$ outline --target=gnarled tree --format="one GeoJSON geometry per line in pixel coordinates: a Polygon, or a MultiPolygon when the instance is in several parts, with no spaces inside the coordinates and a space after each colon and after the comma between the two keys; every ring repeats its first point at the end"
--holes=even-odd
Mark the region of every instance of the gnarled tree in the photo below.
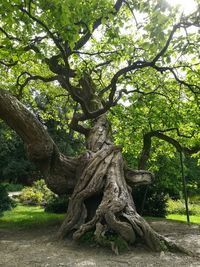
{"type": "MultiPolygon", "coordinates": [[[[199,25],[199,9],[192,14],[178,18],[176,11],[163,1],[130,1],[118,0],[84,1],[44,0],[14,1],[4,0],[1,4],[1,24],[0,31],[2,43],[0,53],[1,74],[0,105],[0,117],[21,136],[26,146],[29,159],[37,165],[44,175],[48,187],[56,193],[61,194],[71,192],[71,196],[66,217],[57,235],[64,237],[73,231],[73,238],[78,239],[89,230],[94,230],[97,241],[109,231],[113,231],[132,244],[141,239],[151,248],[159,251],[163,249],[163,244],[170,249],[184,250],[155,232],[136,211],[132,196],[132,186],[153,182],[153,174],[144,170],[134,171],[127,167],[123,159],[121,147],[114,144],[108,113],[122,100],[122,104],[126,104],[124,96],[134,95],[138,97],[151,95],[153,98],[160,97],[167,101],[178,94],[179,102],[198,101],[199,88],[199,39],[197,34],[199,25]],[[38,110],[36,98],[42,96],[48,109],[40,115],[45,123],[46,117],[56,116],[71,129],[83,135],[86,142],[86,152],[78,157],[71,158],[62,154],[48,133],[44,124],[35,116],[34,111],[38,110]],[[68,105],[68,114],[63,114],[62,105],[68,105]],[[61,118],[57,115],[61,111],[61,118]]],[[[151,137],[155,136],[170,142],[176,141],[160,131],[153,129],[150,133],[144,136],[144,146],[140,162],[143,167],[149,155],[151,137]]],[[[193,154],[200,149],[196,145],[195,148],[183,148],[193,154]]],[[[177,146],[183,146],[177,141],[177,146]]]]}

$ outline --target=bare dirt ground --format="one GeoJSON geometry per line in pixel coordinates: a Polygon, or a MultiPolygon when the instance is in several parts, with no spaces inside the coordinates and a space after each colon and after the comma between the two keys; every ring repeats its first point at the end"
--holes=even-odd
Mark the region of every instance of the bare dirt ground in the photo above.
{"type": "MultiPolygon", "coordinates": [[[[111,251],[107,249],[90,247],[76,244],[70,240],[66,240],[61,242],[55,241],[55,234],[58,228],[54,227],[55,228],[23,230],[5,230],[0,229],[0,267],[68,267],[124,267],[128,266],[135,267],[174,267],[172,266],[181,267],[200,267],[200,258],[196,257],[191,257],[181,254],[173,254],[168,252],[154,253],[146,250],[142,247],[136,247],[127,252],[117,256],[111,251]]],[[[180,243],[185,245],[188,249],[194,251],[200,255],[200,227],[196,225],[188,225],[183,223],[164,221],[157,221],[150,224],[161,233],[180,243]]]]}

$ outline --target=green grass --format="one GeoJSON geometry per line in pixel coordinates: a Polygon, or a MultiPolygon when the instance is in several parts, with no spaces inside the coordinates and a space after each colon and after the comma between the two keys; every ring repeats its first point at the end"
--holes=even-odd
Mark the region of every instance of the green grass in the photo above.
{"type": "MultiPolygon", "coordinates": [[[[148,221],[153,221],[168,220],[172,220],[176,221],[187,222],[187,218],[186,215],[172,214],[170,214],[165,217],[167,218],[155,217],[146,217],[144,218],[148,221]]],[[[200,215],[190,215],[190,223],[193,223],[200,224],[200,215]]]]}
{"type": "MultiPolygon", "coordinates": [[[[10,211],[8,211],[4,212],[4,216],[0,218],[0,228],[9,229],[13,229],[17,228],[24,229],[35,228],[39,228],[51,226],[60,224],[63,220],[65,215],[63,214],[46,213],[43,208],[36,206],[28,206],[18,205],[17,207],[10,211]]],[[[168,220],[173,220],[186,222],[186,215],[170,214],[167,217],[168,220]]],[[[194,216],[190,216],[190,222],[200,224],[200,215],[196,215],[194,216]]],[[[150,217],[145,219],[149,220],[158,220],[161,218],[152,218],[151,219],[150,217]]]]}
{"type": "MultiPolygon", "coordinates": [[[[187,222],[187,220],[186,215],[170,214],[165,218],[172,220],[187,222]]],[[[190,217],[190,221],[191,223],[195,223],[200,224],[200,215],[191,215],[190,217]]]]}
{"type": "Polygon", "coordinates": [[[56,224],[60,224],[63,220],[65,215],[64,214],[60,214],[46,213],[43,208],[36,206],[26,206],[18,205],[17,207],[10,211],[5,211],[3,217],[0,217],[0,228],[8,228],[6,229],[15,228],[20,228],[24,229],[31,228],[38,228],[56,225],[56,224]]]}

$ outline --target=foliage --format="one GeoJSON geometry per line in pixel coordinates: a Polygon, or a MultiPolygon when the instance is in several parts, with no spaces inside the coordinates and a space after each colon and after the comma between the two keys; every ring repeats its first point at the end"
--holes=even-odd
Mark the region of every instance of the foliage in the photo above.
{"type": "MultiPolygon", "coordinates": [[[[103,247],[111,248],[112,246],[117,248],[117,251],[122,252],[129,250],[129,247],[126,241],[121,237],[113,232],[114,233],[109,232],[105,234],[107,235],[102,236],[97,240],[95,236],[93,231],[89,231],[85,233],[85,234],[81,236],[80,241],[80,242],[84,244],[95,245],[99,245],[103,247]]],[[[115,253],[117,252],[113,250],[115,253]]]]}
{"type": "Polygon", "coordinates": [[[185,173],[187,185],[188,190],[188,194],[190,198],[191,199],[195,199],[195,195],[197,199],[199,194],[200,196],[200,166],[198,166],[198,162],[197,158],[185,157],[184,164],[185,162],[185,173]]]}
{"type": "Polygon", "coordinates": [[[180,163],[179,154],[175,152],[172,156],[165,154],[159,151],[159,152],[152,151],[152,156],[150,160],[148,165],[155,174],[156,179],[155,177],[156,188],[159,192],[159,188],[165,195],[168,195],[173,198],[179,198],[180,194],[182,190],[182,183],[181,170],[180,163]]]}
{"type": "Polygon", "coordinates": [[[3,182],[2,185],[4,185],[6,188],[8,192],[12,192],[21,191],[22,190],[24,186],[21,184],[9,183],[3,182]]]}
{"type": "Polygon", "coordinates": [[[95,245],[96,243],[94,233],[94,231],[89,231],[85,233],[85,234],[80,237],[79,241],[84,244],[95,245]]]}
{"type": "MultiPolygon", "coordinates": [[[[167,202],[167,210],[168,214],[175,214],[182,215],[186,215],[186,211],[185,204],[183,200],[175,200],[169,199],[167,202]]],[[[196,204],[189,203],[189,215],[200,215],[200,206],[196,204]]]]}
{"type": "MultiPolygon", "coordinates": [[[[120,106],[116,107],[114,116],[110,116],[113,126],[114,135],[116,143],[122,145],[124,156],[129,166],[138,170],[138,160],[140,157],[143,145],[142,137],[144,133],[152,131],[150,126],[151,122],[151,118],[148,113],[144,112],[146,109],[143,101],[140,101],[140,103],[136,103],[127,107],[120,106]],[[139,110],[135,109],[135,105],[138,105],[139,110]],[[126,116],[126,120],[122,119],[126,116]]],[[[179,197],[179,192],[182,191],[182,183],[180,161],[180,155],[173,146],[161,140],[154,138],[152,141],[150,156],[146,168],[155,173],[159,184],[162,191],[174,198],[175,197],[179,197]]],[[[187,182],[189,186],[189,190],[192,195],[192,191],[198,193],[199,185],[199,177],[200,166],[197,165],[197,159],[193,157],[188,156],[184,158],[185,175],[187,178],[187,182]]],[[[163,123],[167,122],[167,118],[159,127],[159,117],[154,121],[155,129],[162,129],[168,126],[163,123]]],[[[171,119],[169,118],[172,114],[173,109],[167,113],[171,124],[177,123],[177,119],[171,119]]],[[[155,104],[157,108],[162,109],[161,104],[155,104]]],[[[185,138],[185,141],[191,142],[190,139],[185,138]]],[[[170,137],[174,134],[172,130],[170,137]]],[[[173,112],[177,112],[175,108],[173,112]]],[[[166,109],[166,106],[162,108],[166,109]]],[[[150,112],[151,108],[148,109],[150,112]]],[[[147,99],[146,103],[148,103],[147,99]]],[[[160,111],[164,114],[164,112],[160,111]]]]}
{"type": "MultiPolygon", "coordinates": [[[[149,167],[151,164],[151,169],[156,175],[160,187],[165,194],[168,194],[171,198],[175,199],[179,198],[183,189],[180,158],[180,153],[175,152],[173,156],[164,156],[159,153],[156,157],[156,161],[150,160],[149,167]]],[[[197,159],[192,157],[186,156],[183,161],[184,167],[184,174],[186,181],[188,192],[190,196],[198,194],[199,190],[200,178],[200,167],[198,166],[197,159]]]]}
{"type": "Polygon", "coordinates": [[[6,126],[5,124],[0,121],[0,179],[5,181],[9,181],[13,183],[23,183],[25,184],[35,176],[38,174],[36,171],[34,166],[28,160],[25,152],[24,145],[22,141],[16,133],[7,127],[6,126]]]}
{"type": "Polygon", "coordinates": [[[190,195],[190,197],[189,198],[191,203],[200,203],[200,195],[196,194],[197,195],[190,195]]]}
{"type": "Polygon", "coordinates": [[[42,208],[38,206],[29,206],[17,205],[17,207],[10,211],[5,211],[4,216],[0,218],[0,228],[10,229],[14,229],[18,228],[22,229],[39,228],[52,226],[56,225],[60,225],[64,218],[64,214],[59,214],[45,213],[43,208],[42,208]]]}
{"type": "MultiPolygon", "coordinates": [[[[54,118],[60,128],[68,128],[75,106],[72,94],[68,94],[58,78],[58,84],[40,77],[50,77],[59,71],[62,76],[66,60],[75,74],[71,77],[73,86],[79,85],[79,80],[85,72],[90,73],[96,88],[96,95],[109,85],[114,75],[120,68],[125,72],[116,79],[117,86],[116,99],[121,87],[123,87],[122,102],[128,105],[114,108],[118,117],[122,115],[127,120],[121,120],[122,124],[119,128],[115,122],[115,127],[122,130],[126,138],[122,141],[125,152],[132,140],[138,140],[146,132],[150,130],[167,129],[177,127],[186,135],[190,135],[198,122],[198,116],[192,116],[199,113],[196,96],[193,92],[198,84],[199,71],[198,58],[198,12],[191,14],[187,17],[183,14],[181,18],[176,8],[172,8],[166,1],[127,1],[123,3],[119,12],[114,11],[114,0],[108,0],[84,2],[74,1],[48,1],[38,0],[31,2],[29,6],[24,3],[19,4],[18,0],[13,1],[3,0],[1,17],[2,25],[1,37],[2,41],[1,58],[2,85],[14,93],[24,97],[24,101],[40,118],[44,123],[54,118]],[[130,67],[130,72],[123,70],[124,65],[130,67]],[[123,131],[124,124],[129,127],[123,131]],[[184,83],[182,81],[183,72],[185,77],[184,83]],[[191,81],[193,82],[192,86],[187,86],[191,81]],[[165,46],[169,40],[168,47],[165,46]],[[10,72],[5,71],[9,68],[10,72]],[[54,67],[50,63],[54,63],[54,67]],[[131,68],[135,64],[135,68],[131,68]]],[[[177,137],[181,141],[193,144],[198,136],[189,141],[171,132],[171,137],[177,137]]],[[[109,96],[109,87],[103,95],[104,102],[109,96]]],[[[136,144],[136,148],[141,145],[141,141],[136,144]]],[[[121,139],[120,135],[117,139],[121,139]]]]}
{"type": "MultiPolygon", "coordinates": [[[[129,250],[129,248],[128,244],[120,235],[113,233],[108,233],[108,234],[102,237],[101,236],[99,240],[98,238],[98,243],[101,245],[105,247],[109,247],[113,245],[112,244],[117,248],[117,251],[122,252],[129,250]]],[[[114,252],[116,253],[115,250],[114,252]]]]}
{"type": "Polygon", "coordinates": [[[145,216],[164,217],[166,216],[167,210],[167,196],[159,186],[159,185],[154,184],[156,185],[146,187],[144,186],[139,187],[134,189],[133,192],[133,198],[135,202],[136,208],[138,212],[145,216]]]}
{"type": "Polygon", "coordinates": [[[56,213],[66,213],[68,205],[69,200],[69,196],[68,195],[56,196],[58,195],[54,195],[48,199],[45,205],[45,212],[56,213]]]}
{"type": "MultiPolygon", "coordinates": [[[[23,143],[19,136],[13,131],[8,128],[4,123],[0,122],[0,179],[4,181],[8,181],[12,183],[21,183],[25,185],[30,184],[39,177],[42,177],[38,170],[33,166],[27,158],[23,143]]],[[[69,156],[73,156],[79,153],[83,150],[83,145],[82,138],[73,134],[66,133],[66,129],[57,129],[57,122],[52,119],[45,122],[50,134],[58,146],[61,152],[69,156]]]]}
{"type": "Polygon", "coordinates": [[[45,205],[50,198],[54,196],[54,193],[49,190],[46,185],[44,181],[44,180],[40,179],[42,180],[35,181],[32,186],[33,187],[25,187],[21,192],[19,199],[21,203],[32,205],[45,205]]]}
{"type": "MultiPolygon", "coordinates": [[[[157,97],[152,98],[152,96],[139,96],[132,101],[129,98],[128,106],[118,105],[110,117],[112,122],[115,141],[117,144],[122,145],[123,150],[123,154],[129,166],[135,169],[138,169],[138,159],[140,159],[142,148],[143,150],[143,138],[144,134],[158,129],[162,130],[170,128],[177,127],[177,123],[181,123],[179,119],[183,120],[184,127],[182,128],[186,129],[186,117],[188,117],[188,128],[193,119],[196,120],[195,110],[191,115],[191,119],[189,119],[190,112],[188,112],[189,106],[184,112],[184,109],[178,110],[169,103],[158,100],[157,97]],[[178,119],[177,112],[181,113],[178,119]]],[[[156,177],[156,181],[159,191],[161,187],[162,192],[169,195],[174,198],[178,198],[182,189],[182,182],[180,160],[180,156],[175,147],[164,141],[153,137],[151,144],[151,149],[146,168],[154,173],[156,177]]],[[[189,194],[194,194],[198,193],[199,185],[199,176],[200,167],[197,163],[198,159],[187,155],[184,159],[184,168],[185,174],[189,188],[189,194]]],[[[184,144],[188,143],[189,147],[192,140],[189,138],[180,137],[176,136],[175,129],[167,132],[169,137],[173,137],[175,140],[180,139],[180,143],[184,144]]],[[[194,130],[198,129],[198,125],[194,130]]]]}
{"type": "Polygon", "coordinates": [[[27,187],[23,189],[21,195],[19,197],[20,202],[25,204],[34,205],[41,205],[43,202],[43,194],[41,192],[37,191],[36,192],[33,188],[29,187],[27,187]]]}
{"type": "MultiPolygon", "coordinates": [[[[107,100],[109,93],[108,86],[114,75],[121,69],[125,72],[116,79],[117,87],[115,94],[117,100],[120,87],[124,87],[122,102],[129,103],[125,108],[123,104],[122,109],[126,109],[124,116],[128,120],[122,120],[122,125],[117,129],[122,129],[124,124],[130,125],[129,129],[125,129],[125,140],[124,151],[126,151],[132,140],[141,139],[143,134],[151,129],[155,130],[159,129],[177,127],[185,133],[190,134],[198,122],[198,116],[194,117],[193,114],[199,112],[193,92],[198,84],[199,67],[198,62],[198,12],[192,14],[188,17],[179,15],[176,8],[172,8],[166,1],[127,1],[123,3],[119,13],[114,11],[114,0],[104,1],[106,0],[85,2],[73,1],[47,1],[39,0],[33,1],[28,5],[14,1],[4,0],[1,5],[3,10],[1,14],[2,28],[1,34],[2,44],[1,54],[2,62],[2,85],[17,95],[23,96],[24,102],[39,116],[43,123],[53,118],[57,121],[60,127],[68,128],[75,106],[72,94],[68,94],[59,79],[52,82],[41,78],[51,77],[59,71],[61,75],[65,73],[64,69],[67,62],[75,73],[71,78],[73,86],[77,86],[84,72],[90,73],[96,88],[96,96],[102,89],[106,89],[101,100],[107,100]],[[164,48],[173,29],[180,22],[166,49],[164,48]],[[195,85],[188,88],[186,84],[192,81],[195,85]],[[129,66],[131,71],[124,71],[123,66],[129,66]],[[179,83],[182,79],[184,73],[185,81],[179,83]],[[178,75],[173,75],[173,69],[178,75]],[[55,63],[53,68],[50,62],[55,63]],[[134,131],[130,130],[134,125],[134,131]],[[195,30],[190,31],[193,26],[195,30]],[[11,69],[8,73],[7,68],[11,69]],[[131,68],[135,64],[135,68],[131,68]]],[[[184,138],[177,138],[181,141],[185,142],[184,138]]],[[[177,137],[175,133],[171,133],[173,137],[177,137]]],[[[141,140],[136,146],[141,146],[141,140]]],[[[121,112],[116,107],[117,113],[121,112]]],[[[191,144],[196,142],[192,139],[191,144]]]]}
{"type": "MultiPolygon", "coordinates": [[[[63,125],[53,119],[50,119],[45,121],[45,125],[47,128],[49,133],[53,139],[56,143],[58,147],[62,153],[68,156],[75,156],[78,154],[79,154],[84,151],[85,148],[84,147],[83,137],[78,134],[74,133],[76,132],[71,131],[63,125]]],[[[64,109],[62,112],[64,113],[64,109]]]]}
{"type": "Polygon", "coordinates": [[[8,195],[7,189],[5,185],[0,184],[0,216],[2,216],[3,212],[11,209],[14,207],[15,207],[15,203],[8,195]]]}

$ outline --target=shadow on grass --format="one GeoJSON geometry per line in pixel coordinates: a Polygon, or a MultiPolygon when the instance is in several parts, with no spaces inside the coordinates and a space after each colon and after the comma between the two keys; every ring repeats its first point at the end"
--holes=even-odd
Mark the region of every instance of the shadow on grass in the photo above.
{"type": "Polygon", "coordinates": [[[52,226],[61,224],[63,220],[65,215],[63,214],[46,213],[43,208],[36,206],[26,206],[18,205],[17,207],[10,211],[6,211],[2,217],[0,217],[0,228],[9,229],[18,228],[23,229],[38,228],[52,226]]]}

